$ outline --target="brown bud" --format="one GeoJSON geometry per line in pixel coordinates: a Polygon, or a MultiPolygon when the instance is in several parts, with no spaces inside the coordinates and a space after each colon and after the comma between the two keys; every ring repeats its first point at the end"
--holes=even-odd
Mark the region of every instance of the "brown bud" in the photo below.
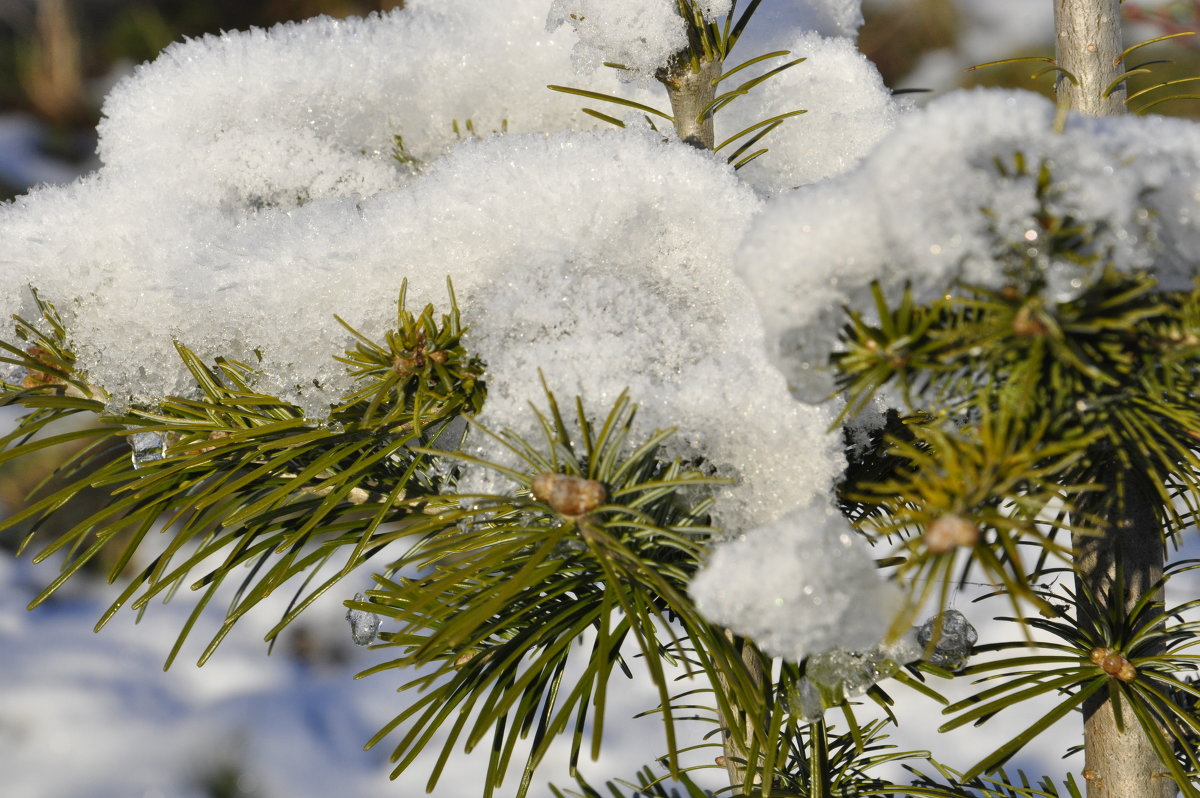
{"type": "Polygon", "coordinates": [[[1097,665],[1107,674],[1127,683],[1133,681],[1137,675],[1137,670],[1121,653],[1113,649],[1101,647],[1095,647],[1090,653],[1090,660],[1097,665]]]}
{"type": "Polygon", "coordinates": [[[972,547],[979,542],[981,534],[978,526],[968,518],[956,513],[948,513],[935,518],[927,527],[922,536],[922,540],[927,550],[935,554],[946,553],[958,547],[972,547]]]}
{"type": "Polygon", "coordinates": [[[1024,305],[1018,311],[1013,319],[1012,325],[1014,334],[1019,337],[1026,338],[1045,336],[1048,331],[1047,327],[1036,315],[1033,308],[1029,305],[1024,305]]]}
{"type": "Polygon", "coordinates": [[[413,352],[406,352],[397,356],[393,359],[392,368],[397,375],[404,377],[409,376],[421,370],[425,364],[424,354],[420,350],[413,352]]]}
{"type": "Polygon", "coordinates": [[[568,518],[577,518],[587,514],[607,500],[607,492],[603,484],[597,481],[568,475],[549,473],[537,474],[532,480],[531,489],[535,498],[548,504],[558,513],[568,518]]]}
{"type": "MultiPolygon", "coordinates": [[[[20,387],[26,389],[55,385],[65,385],[64,380],[46,371],[30,370],[22,381],[20,387]]],[[[33,360],[48,367],[52,367],[51,353],[42,347],[35,345],[26,350],[33,360]]]]}
{"type": "MultiPolygon", "coordinates": [[[[230,433],[225,430],[215,430],[207,436],[207,441],[217,441],[229,437],[230,433]]],[[[214,450],[219,447],[215,445],[213,446],[203,446],[197,449],[195,453],[206,453],[214,450]]]]}

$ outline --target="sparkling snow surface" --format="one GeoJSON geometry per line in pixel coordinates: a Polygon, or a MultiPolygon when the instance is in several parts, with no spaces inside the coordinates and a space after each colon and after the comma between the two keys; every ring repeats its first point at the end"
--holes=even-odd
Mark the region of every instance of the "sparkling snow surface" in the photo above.
{"type": "MultiPolygon", "coordinates": [[[[827,394],[830,384],[813,367],[827,358],[832,318],[843,304],[868,311],[870,281],[879,280],[890,295],[907,282],[921,301],[942,294],[957,280],[993,285],[1002,278],[993,255],[1011,240],[1026,240],[1036,246],[1036,175],[1045,162],[1056,182],[1049,211],[1097,225],[1095,248],[1130,268],[1154,267],[1164,287],[1189,287],[1200,251],[1200,127],[1189,121],[1161,117],[1073,118],[1062,134],[1054,132],[1052,103],[1031,93],[977,90],[951,93],[906,116],[857,168],[835,179],[773,198],[756,218],[738,253],[738,269],[759,301],[772,353],[790,380],[804,395],[827,394]],[[1017,155],[1024,157],[1029,175],[1006,178],[996,166],[1002,162],[1011,174],[1017,155]]],[[[1066,258],[1045,261],[1047,281],[1059,300],[1071,299],[1094,274],[1066,258]]]]}
{"type": "Polygon", "coordinates": [[[874,561],[864,542],[833,506],[817,505],[792,512],[777,521],[757,529],[714,550],[709,563],[693,580],[691,590],[701,611],[710,619],[754,640],[765,652],[793,661],[838,648],[856,651],[869,650],[881,642],[903,597],[896,585],[879,580],[874,561]]]}

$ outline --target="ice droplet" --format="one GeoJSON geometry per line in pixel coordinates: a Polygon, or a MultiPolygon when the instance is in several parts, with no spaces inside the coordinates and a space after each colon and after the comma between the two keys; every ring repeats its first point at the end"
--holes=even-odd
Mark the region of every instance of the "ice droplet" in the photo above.
{"type": "Polygon", "coordinates": [[[131,450],[132,463],[135,468],[140,468],[150,463],[164,459],[166,455],[166,437],[161,432],[136,432],[127,437],[131,450]]]}
{"type": "MultiPolygon", "coordinates": [[[[371,643],[376,637],[381,624],[381,618],[377,613],[352,608],[347,611],[346,618],[350,624],[353,642],[357,645],[365,646],[371,643]]],[[[365,594],[360,592],[355,594],[354,600],[358,602],[367,602],[370,598],[365,594]]]]}
{"type": "Polygon", "coordinates": [[[925,621],[917,630],[917,641],[926,650],[937,631],[940,622],[940,634],[928,659],[933,665],[953,671],[959,670],[966,665],[978,636],[975,629],[958,610],[949,609],[925,621]]]}

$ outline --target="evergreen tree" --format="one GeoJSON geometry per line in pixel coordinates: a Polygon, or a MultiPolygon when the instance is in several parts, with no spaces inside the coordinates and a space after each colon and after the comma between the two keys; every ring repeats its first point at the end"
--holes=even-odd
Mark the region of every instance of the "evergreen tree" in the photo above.
{"type": "MultiPolygon", "coordinates": [[[[167,661],[171,664],[201,611],[235,583],[225,623],[199,659],[208,660],[232,625],[287,582],[302,584],[290,609],[267,636],[271,642],[323,592],[356,592],[345,577],[365,563],[379,564],[373,587],[346,601],[353,640],[383,655],[371,672],[399,679],[417,695],[369,744],[393,740],[397,774],[443,737],[429,789],[460,748],[489,747],[484,795],[494,794],[513,770],[522,796],[553,739],[570,738],[573,763],[600,744],[613,677],[638,673],[657,688],[667,751],[630,781],[608,784],[611,794],[669,795],[668,776],[697,797],[685,754],[708,743],[734,795],[1098,796],[1200,795],[1200,722],[1196,716],[1194,601],[1167,607],[1165,583],[1193,565],[1168,559],[1200,507],[1200,288],[1195,281],[1196,228],[1157,217],[1193,212],[1200,147],[1162,150],[1193,170],[1120,186],[1138,202],[1127,228],[1078,199],[1078,185],[1097,186],[1025,141],[976,168],[1025,203],[1029,227],[1014,229],[997,193],[959,211],[985,233],[987,271],[943,272],[926,281],[877,279],[845,307],[836,337],[826,323],[785,329],[798,338],[773,345],[833,369],[831,407],[848,463],[832,495],[761,510],[739,490],[788,460],[764,445],[753,462],[723,462],[695,425],[647,430],[640,415],[686,414],[687,395],[564,395],[551,362],[523,429],[494,428],[487,419],[502,369],[472,349],[472,317],[451,285],[442,307],[412,308],[403,281],[390,330],[367,330],[339,319],[350,346],[334,358],[349,387],[321,408],[326,384],[302,371],[283,383],[264,352],[206,359],[182,340],[173,344],[189,378],[175,393],[121,393],[82,364],[96,345],[74,326],[91,297],[29,293],[37,317],[18,317],[5,349],[4,403],[28,410],[2,442],[4,462],[67,443],[79,446],[3,527],[28,529],[21,546],[64,563],[35,606],[104,554],[109,581],[124,584],[102,620],[187,585],[201,596],[167,661]],[[981,678],[977,693],[943,708],[954,734],[1039,697],[1052,708],[963,772],[883,742],[894,718],[888,691],[916,690],[941,703],[940,680],[981,678]],[[1002,766],[1028,742],[1077,709],[1084,715],[1084,762],[1063,780],[1010,778],[1002,766]],[[1011,641],[978,645],[972,625],[948,603],[955,584],[984,577],[1012,607],[1011,641]],[[794,605],[758,561],[773,554],[827,573],[797,572],[794,605]],[[53,536],[46,527],[98,489],[107,501],[53,536]],[[901,762],[909,783],[895,783],[879,766],[901,762]],[[785,629],[771,612],[803,617],[785,629]],[[716,734],[689,735],[697,718],[716,734]],[[672,682],[679,671],[693,678],[681,692],[672,682]]],[[[670,169],[710,169],[722,179],[769,154],[763,145],[784,125],[804,125],[803,108],[781,108],[720,141],[714,123],[734,103],[804,64],[789,52],[743,53],[735,46],[772,4],[686,0],[655,5],[558,0],[550,16],[572,26],[587,53],[621,48],[630,18],[640,25],[608,65],[665,87],[671,112],[604,89],[549,87],[606,106],[587,115],[626,130],[596,147],[654,148],[670,169]],[[658,27],[679,37],[646,41],[658,27]]],[[[1119,0],[1056,0],[1058,113],[1047,122],[1085,142],[1133,131],[1079,118],[1121,113],[1133,66],[1121,44],[1119,0]]],[[[322,202],[264,183],[261,195],[245,199],[266,217],[322,202]]],[[[430,156],[398,133],[392,155],[396,168],[421,175],[430,156]]],[[[34,239],[11,206],[0,236],[34,239]]],[[[567,289],[584,313],[590,283],[577,275],[567,289]]],[[[713,392],[765,385],[734,373],[713,392]]],[[[1155,165],[1154,128],[1136,155],[1155,165]]],[[[846,3],[820,5],[841,25],[846,3]]],[[[464,119],[455,137],[483,137],[464,119]]],[[[816,388],[791,372],[794,394],[816,388]]],[[[653,343],[667,321],[648,318],[653,343]]],[[[582,795],[603,794],[580,780],[582,795]]]]}

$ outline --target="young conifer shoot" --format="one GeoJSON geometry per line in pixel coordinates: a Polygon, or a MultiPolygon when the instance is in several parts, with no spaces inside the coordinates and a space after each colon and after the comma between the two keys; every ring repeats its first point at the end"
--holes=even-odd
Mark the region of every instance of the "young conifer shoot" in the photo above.
{"type": "Polygon", "coordinates": [[[271,643],[323,593],[344,595],[350,638],[379,657],[369,673],[403,686],[394,719],[365,744],[390,747],[396,774],[424,767],[431,792],[464,750],[485,749],[480,795],[819,796],[1200,796],[1198,598],[1167,604],[1167,585],[1193,565],[1177,556],[1200,513],[1200,124],[1122,113],[1135,47],[1123,48],[1118,0],[1055,0],[1058,50],[1044,76],[1055,97],[1008,90],[951,91],[920,107],[891,93],[853,41],[863,16],[855,0],[409,0],[400,11],[337,22],[328,18],[177,43],[114,87],[105,104],[97,172],[65,187],[41,187],[0,207],[1,400],[23,412],[0,444],[0,463],[62,447],[61,464],[0,527],[57,569],[34,607],[82,570],[103,562],[113,602],[99,622],[183,590],[199,594],[167,665],[212,602],[226,603],[225,618],[198,658],[206,663],[233,626],[279,590],[296,596],[266,638],[271,643]],[[630,677],[653,686],[662,734],[644,766],[596,790],[574,768],[604,745],[608,696],[630,677]],[[973,761],[945,761],[888,743],[898,693],[943,716],[946,734],[979,736],[973,761]],[[1075,716],[1083,748],[1055,774],[1009,774],[1004,765],[1052,725],[1075,716]],[[987,584],[1003,638],[980,640],[988,604],[951,607],[952,593],[967,582],[987,584]],[[553,743],[566,740],[571,772],[538,770],[553,743]],[[1016,735],[990,733],[995,715],[1025,717],[1016,735]],[[375,573],[370,588],[348,577],[366,565],[375,573]]]}

